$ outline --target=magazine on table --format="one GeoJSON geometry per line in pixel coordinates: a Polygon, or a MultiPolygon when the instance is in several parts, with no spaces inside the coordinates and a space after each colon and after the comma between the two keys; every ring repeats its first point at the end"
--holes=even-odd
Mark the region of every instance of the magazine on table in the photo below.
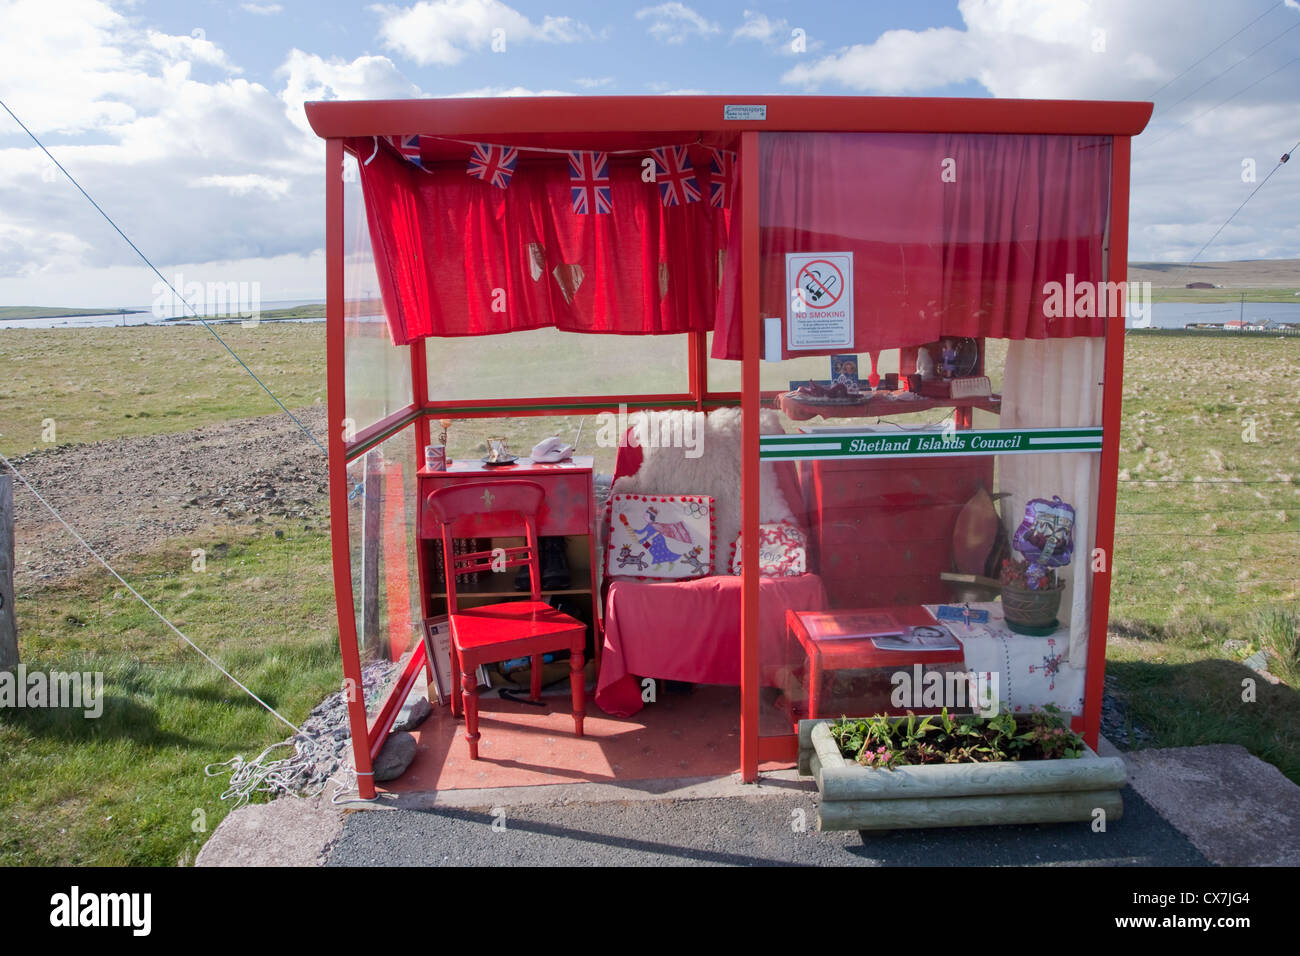
{"type": "Polygon", "coordinates": [[[940,624],[909,627],[904,634],[873,637],[872,642],[876,648],[886,651],[927,652],[956,651],[961,649],[960,643],[948,628],[940,624]]]}
{"type": "Polygon", "coordinates": [[[816,641],[865,639],[889,636],[900,636],[906,633],[907,627],[900,624],[894,616],[885,612],[862,611],[858,612],[831,612],[801,613],[800,620],[811,638],[816,641]]]}

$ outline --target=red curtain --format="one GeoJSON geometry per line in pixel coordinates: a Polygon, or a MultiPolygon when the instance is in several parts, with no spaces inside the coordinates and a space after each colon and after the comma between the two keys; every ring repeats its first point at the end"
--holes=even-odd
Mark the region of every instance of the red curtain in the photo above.
{"type": "Polygon", "coordinates": [[[394,342],[403,345],[422,337],[483,335],[552,326],[568,331],[625,334],[666,334],[714,329],[720,252],[726,246],[729,211],[709,204],[709,150],[692,146],[690,153],[702,200],[665,208],[656,184],[642,179],[643,162],[650,153],[610,157],[611,214],[575,214],[572,209],[568,163],[564,154],[523,152],[505,190],[466,174],[468,158],[431,163],[429,171],[403,160],[388,146],[367,138],[347,143],[358,159],[368,224],[381,291],[394,342]]]}
{"type": "MultiPolygon", "coordinates": [[[[1048,282],[1100,282],[1103,278],[1103,246],[1107,224],[1111,154],[1109,137],[989,134],[766,133],[760,135],[760,309],[762,316],[787,316],[786,253],[853,252],[854,352],[923,345],[946,335],[1024,339],[1102,336],[1106,320],[1097,316],[1050,316],[1045,288],[1048,282]]],[[[736,276],[725,275],[713,351],[715,358],[741,358],[741,325],[736,276]]],[[[785,357],[844,351],[785,351],[785,357]]]]}

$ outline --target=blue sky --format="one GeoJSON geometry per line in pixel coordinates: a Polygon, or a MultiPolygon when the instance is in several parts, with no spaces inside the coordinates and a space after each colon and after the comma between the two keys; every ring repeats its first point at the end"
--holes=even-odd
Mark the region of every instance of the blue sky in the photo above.
{"type": "MultiPolygon", "coordinates": [[[[0,95],[167,273],[210,281],[261,281],[264,300],[320,297],[323,289],[323,148],[306,127],[301,104],[307,99],[474,95],[734,93],[1156,99],[1156,118],[1134,147],[1131,249],[1133,259],[1186,260],[1257,185],[1242,176],[1243,162],[1253,161],[1260,179],[1299,138],[1300,0],[921,0],[900,4],[769,0],[741,3],[410,0],[378,4],[121,0],[0,0],[0,95]],[[493,30],[505,38],[505,50],[492,50],[493,30]]],[[[0,304],[146,304],[153,277],[6,116],[0,113],[0,304]]],[[[1285,166],[1206,252],[1205,259],[1300,257],[1300,165],[1285,166]]]]}

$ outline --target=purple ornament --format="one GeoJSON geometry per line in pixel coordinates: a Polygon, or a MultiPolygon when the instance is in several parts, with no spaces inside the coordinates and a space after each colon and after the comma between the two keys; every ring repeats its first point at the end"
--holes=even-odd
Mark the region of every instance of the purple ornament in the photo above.
{"type": "Polygon", "coordinates": [[[1075,509],[1056,496],[1049,500],[1037,498],[1027,502],[1024,518],[1014,534],[1012,544],[1029,562],[1031,575],[1036,567],[1040,576],[1045,576],[1045,569],[1065,566],[1072,560],[1075,509]]]}

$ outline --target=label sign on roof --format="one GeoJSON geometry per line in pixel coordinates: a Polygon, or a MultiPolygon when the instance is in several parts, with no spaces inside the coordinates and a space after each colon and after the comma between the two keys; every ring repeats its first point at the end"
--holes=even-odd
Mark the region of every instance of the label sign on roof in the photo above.
{"type": "Polygon", "coordinates": [[[723,121],[765,121],[767,117],[766,112],[767,108],[765,104],[757,105],[739,105],[729,104],[724,106],[723,121]]]}

